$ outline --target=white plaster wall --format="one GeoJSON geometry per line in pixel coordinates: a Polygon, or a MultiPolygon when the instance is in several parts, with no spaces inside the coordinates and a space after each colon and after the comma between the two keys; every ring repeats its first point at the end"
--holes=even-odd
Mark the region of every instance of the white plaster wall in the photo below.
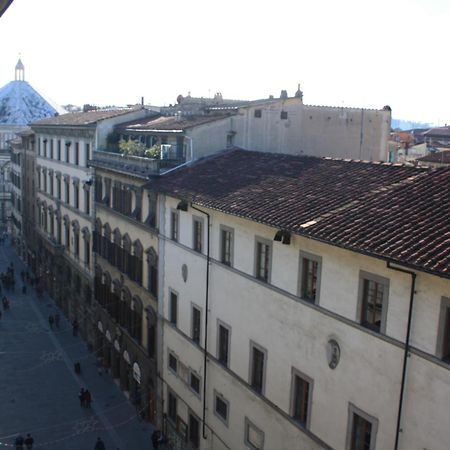
{"type": "MultiPolygon", "coordinates": [[[[378,419],[377,449],[393,448],[402,371],[403,350],[397,341],[405,341],[411,280],[408,275],[390,270],[383,261],[304,238],[295,236],[289,246],[273,241],[276,230],[247,220],[209,211],[212,216],[211,254],[214,259],[219,259],[219,225],[223,224],[234,229],[234,268],[242,274],[213,261],[211,268],[210,285],[209,352],[216,356],[217,318],[231,326],[230,369],[243,383],[227,371],[209,369],[208,389],[209,403],[214,389],[223,393],[230,404],[230,425],[228,430],[218,425],[218,434],[237,448],[242,444],[245,415],[263,430],[266,436],[290,448],[300,440],[301,432],[286,419],[248,390],[250,340],[267,349],[265,397],[289,415],[291,371],[294,367],[314,380],[311,411],[311,431],[334,448],[345,448],[349,402],[378,419]],[[390,279],[386,334],[391,340],[382,338],[358,325],[356,312],[360,269],[390,279]],[[299,253],[300,249],[322,257],[322,272],[319,307],[310,306],[291,297],[297,294],[299,253]],[[255,234],[272,241],[273,249],[271,283],[287,293],[269,287],[253,279],[255,234]],[[327,366],[326,345],[329,338],[335,338],[341,347],[341,361],[334,371],[327,366]]],[[[408,367],[405,413],[402,425],[409,430],[400,448],[444,448],[448,417],[448,397],[438,392],[450,392],[449,370],[431,361],[435,353],[441,296],[449,296],[450,281],[423,273],[418,273],[412,327],[412,345],[430,354],[430,361],[415,355],[408,367]],[[433,434],[434,447],[425,447],[427,436],[433,434]],[[424,442],[423,446],[410,446],[415,442],[424,442]],[[425,416],[432,418],[420,421],[425,416]]],[[[192,300],[204,309],[205,258],[192,252],[192,214],[199,215],[190,208],[188,212],[180,212],[180,244],[165,241],[165,287],[163,297],[166,318],[168,286],[179,292],[179,329],[190,336],[190,309],[192,300]],[[187,264],[190,272],[186,284],[181,277],[181,264],[187,264]]],[[[170,330],[165,333],[164,347],[170,346],[185,361],[198,365],[198,349],[176,332],[170,330]]],[[[166,203],[164,235],[170,236],[170,208],[176,208],[178,200],[169,198],[166,203]]],[[[174,381],[174,390],[194,408],[186,388],[174,381]]],[[[212,406],[207,414],[211,423],[216,423],[212,406]]],[[[274,448],[266,440],[268,449],[274,448]]]]}

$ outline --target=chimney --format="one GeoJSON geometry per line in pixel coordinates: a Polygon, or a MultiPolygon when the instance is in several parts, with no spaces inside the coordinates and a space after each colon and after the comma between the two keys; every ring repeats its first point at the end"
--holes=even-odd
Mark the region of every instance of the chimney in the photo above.
{"type": "Polygon", "coordinates": [[[280,99],[287,99],[288,97],[287,91],[286,90],[282,90],[280,94],[280,99]]]}

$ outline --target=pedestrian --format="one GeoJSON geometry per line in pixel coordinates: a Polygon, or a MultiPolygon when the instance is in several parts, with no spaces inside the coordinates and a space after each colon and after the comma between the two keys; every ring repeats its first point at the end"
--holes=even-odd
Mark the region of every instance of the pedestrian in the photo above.
{"type": "Polygon", "coordinates": [[[57,312],[54,317],[54,320],[56,328],[59,329],[60,320],[60,316],[57,312]]]}
{"type": "Polygon", "coordinates": [[[98,437],[95,445],[94,450],[107,450],[105,449],[105,445],[104,443],[100,437],[98,437]]]}
{"type": "Polygon", "coordinates": [[[90,392],[87,388],[84,394],[85,402],[85,407],[87,408],[91,408],[92,397],[90,392]]]}
{"type": "Polygon", "coordinates": [[[159,447],[160,437],[160,433],[162,433],[158,430],[154,430],[151,437],[152,444],[154,449],[157,450],[159,447]]]}
{"type": "Polygon", "coordinates": [[[85,406],[85,392],[84,388],[81,388],[79,393],[78,396],[80,402],[80,406],[83,407],[85,406]]]}
{"type": "Polygon", "coordinates": [[[34,440],[31,435],[31,434],[28,433],[27,436],[24,441],[25,445],[27,450],[32,450],[33,445],[34,441],[34,440]]]}
{"type": "Polygon", "coordinates": [[[50,327],[50,329],[53,329],[54,319],[53,315],[49,315],[48,320],[50,327]]]}
{"type": "Polygon", "coordinates": [[[24,438],[20,435],[18,435],[15,440],[15,444],[16,450],[23,450],[24,440],[24,438]]]}
{"type": "Polygon", "coordinates": [[[77,336],[78,330],[78,323],[76,319],[75,319],[72,324],[73,326],[73,336],[77,336]]]}

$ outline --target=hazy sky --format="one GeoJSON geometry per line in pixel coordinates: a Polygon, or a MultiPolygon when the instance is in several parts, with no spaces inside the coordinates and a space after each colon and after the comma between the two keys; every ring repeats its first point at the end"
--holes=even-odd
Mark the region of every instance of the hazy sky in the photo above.
{"type": "Polygon", "coordinates": [[[146,102],[155,105],[174,103],[178,94],[206,97],[220,91],[225,98],[253,99],[279,95],[283,88],[292,96],[300,82],[306,104],[379,108],[387,104],[393,108],[393,117],[441,124],[450,123],[449,54],[450,0],[444,0],[194,0],[15,0],[0,20],[0,87],[14,79],[14,68],[20,52],[26,70],[25,76],[32,86],[58,104],[122,105],[140,102],[142,95],[146,102]]]}

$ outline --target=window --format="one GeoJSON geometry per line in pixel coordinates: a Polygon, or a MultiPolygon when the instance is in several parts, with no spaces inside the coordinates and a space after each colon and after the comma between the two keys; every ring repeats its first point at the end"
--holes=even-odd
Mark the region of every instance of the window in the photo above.
{"type": "Polygon", "coordinates": [[[221,225],[220,234],[220,259],[222,263],[232,267],[233,259],[233,243],[234,233],[232,229],[221,225]]]}
{"type": "Polygon", "coordinates": [[[52,138],[50,141],[50,158],[53,159],[54,157],[54,141],[52,138]]]}
{"type": "Polygon", "coordinates": [[[158,257],[155,251],[152,246],[151,248],[147,250],[148,275],[148,290],[156,299],[158,294],[158,257]]]}
{"type": "Polygon", "coordinates": [[[255,109],[254,112],[254,117],[257,118],[261,118],[262,116],[262,110],[260,109],[255,109]]]}
{"type": "Polygon", "coordinates": [[[269,282],[270,276],[271,250],[271,243],[268,241],[259,238],[258,237],[256,241],[255,268],[255,276],[260,280],[265,282],[269,282]]]}
{"type": "Polygon", "coordinates": [[[226,147],[229,148],[234,146],[234,143],[235,133],[231,132],[227,134],[227,136],[226,147]]]}
{"type": "Polygon", "coordinates": [[[228,424],[229,402],[220,394],[215,391],[214,396],[214,411],[215,415],[227,425],[229,425],[228,424]]]}
{"type": "Polygon", "coordinates": [[[292,417],[304,427],[309,428],[310,407],[312,395],[312,380],[294,369],[293,368],[292,379],[292,385],[291,390],[292,394],[291,413],[292,417]]]}
{"type": "Polygon", "coordinates": [[[169,419],[174,423],[176,423],[177,417],[177,397],[170,391],[168,391],[168,411],[167,411],[169,419]]]}
{"type": "Polygon", "coordinates": [[[199,345],[200,345],[201,333],[201,311],[198,307],[194,306],[192,306],[192,330],[191,328],[192,337],[193,341],[199,345]]]}
{"type": "Polygon", "coordinates": [[[177,373],[178,365],[178,361],[176,357],[171,353],[169,351],[169,356],[168,363],[169,369],[175,373],[175,374],[177,373]]]}
{"type": "Polygon", "coordinates": [[[193,249],[198,252],[202,253],[203,243],[203,223],[202,219],[194,217],[193,222],[193,249]]]}
{"type": "Polygon", "coordinates": [[[79,207],[79,187],[77,183],[74,183],[74,207],[78,209],[79,207]]]}
{"type": "Polygon", "coordinates": [[[177,318],[178,296],[175,292],[171,291],[169,291],[169,299],[170,303],[169,308],[169,319],[170,323],[176,326],[177,326],[177,318]]]}
{"type": "Polygon", "coordinates": [[[388,279],[361,271],[360,277],[359,296],[359,301],[358,305],[360,309],[359,319],[362,325],[377,332],[384,333],[386,328],[386,321],[389,283],[388,279]]]}
{"type": "Polygon", "coordinates": [[[299,296],[303,299],[314,303],[318,303],[320,286],[321,264],[321,257],[316,256],[305,252],[300,252],[300,281],[299,296]]]}
{"type": "Polygon", "coordinates": [[[217,341],[217,357],[220,363],[228,368],[229,362],[229,356],[230,336],[231,332],[229,327],[219,321],[218,320],[217,341]]]}
{"type": "Polygon", "coordinates": [[[57,176],[56,182],[56,186],[57,192],[56,196],[60,201],[61,199],[61,180],[60,176],[57,176]]]}
{"type": "Polygon", "coordinates": [[[84,197],[85,209],[85,213],[88,215],[90,215],[90,190],[89,188],[85,188],[84,191],[84,197]]]}
{"type": "Polygon", "coordinates": [[[200,441],[200,423],[198,419],[191,413],[189,415],[189,440],[193,448],[197,449],[198,447],[199,449],[200,441]]]}
{"type": "Polygon", "coordinates": [[[50,194],[52,197],[54,194],[54,183],[53,172],[50,172],[49,176],[49,180],[50,194]]]}
{"type": "Polygon", "coordinates": [[[347,441],[346,450],[375,450],[375,442],[378,425],[378,420],[375,418],[370,416],[357,408],[353,405],[349,403],[349,414],[347,432],[347,441]]]}
{"type": "Polygon", "coordinates": [[[449,363],[450,363],[450,298],[443,297],[441,301],[438,332],[437,339],[437,357],[449,363]]]}
{"type": "Polygon", "coordinates": [[[281,111],[280,115],[280,119],[283,120],[289,119],[288,118],[288,112],[286,111],[281,111]]]}
{"type": "Polygon", "coordinates": [[[65,183],[65,202],[68,204],[70,204],[70,185],[69,178],[65,178],[64,185],[65,183]]]}
{"type": "Polygon", "coordinates": [[[145,223],[151,227],[156,227],[156,219],[157,201],[157,197],[156,193],[152,192],[149,192],[148,197],[149,202],[148,203],[148,215],[145,221],[145,223]]]}
{"type": "Polygon", "coordinates": [[[75,143],[74,161],[75,166],[76,165],[79,165],[79,142],[75,143]]]}
{"type": "Polygon", "coordinates": [[[179,235],[178,237],[179,231],[179,216],[177,211],[171,211],[171,239],[175,241],[178,241],[179,235]]]}
{"type": "Polygon", "coordinates": [[[260,394],[264,394],[265,374],[266,352],[263,348],[256,344],[251,342],[250,345],[250,385],[256,392],[260,394]]]}
{"type": "Polygon", "coordinates": [[[264,433],[249,420],[246,417],[245,422],[245,444],[249,447],[254,450],[262,450],[264,447],[264,433]]]}
{"type": "Polygon", "coordinates": [[[200,377],[195,374],[195,373],[191,371],[189,377],[190,378],[189,383],[191,388],[196,394],[200,394],[200,386],[201,380],[200,382],[200,377]]]}
{"type": "Polygon", "coordinates": [[[79,257],[80,243],[80,241],[79,230],[74,230],[74,254],[78,260],[79,257]]]}
{"type": "Polygon", "coordinates": [[[90,157],[90,144],[88,143],[86,143],[84,148],[85,150],[85,165],[87,168],[90,157]]]}
{"type": "Polygon", "coordinates": [[[57,143],[57,160],[61,160],[61,140],[58,140],[57,143]]]}

